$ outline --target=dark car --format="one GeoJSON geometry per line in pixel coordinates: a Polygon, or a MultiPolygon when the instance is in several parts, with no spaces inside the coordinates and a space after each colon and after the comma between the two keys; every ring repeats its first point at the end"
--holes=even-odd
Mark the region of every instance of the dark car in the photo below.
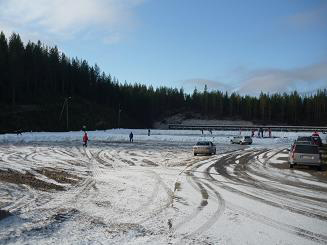
{"type": "Polygon", "coordinates": [[[295,141],[304,142],[305,141],[313,143],[313,141],[312,136],[298,136],[297,140],[295,141]]]}
{"type": "Polygon", "coordinates": [[[318,136],[312,136],[312,140],[313,144],[314,144],[320,147],[322,146],[322,141],[320,137],[318,136]]]}

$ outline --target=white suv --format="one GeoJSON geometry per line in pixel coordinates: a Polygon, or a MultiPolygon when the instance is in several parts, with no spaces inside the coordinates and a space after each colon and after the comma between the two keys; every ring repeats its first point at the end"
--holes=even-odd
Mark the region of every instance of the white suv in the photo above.
{"type": "Polygon", "coordinates": [[[233,144],[242,144],[240,145],[245,144],[252,144],[252,138],[249,136],[236,136],[232,138],[230,142],[233,144]]]}

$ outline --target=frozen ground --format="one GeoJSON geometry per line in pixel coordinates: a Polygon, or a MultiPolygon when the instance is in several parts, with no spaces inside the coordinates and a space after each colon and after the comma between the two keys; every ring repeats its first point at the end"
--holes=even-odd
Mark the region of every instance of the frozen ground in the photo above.
{"type": "Polygon", "coordinates": [[[179,131],[151,130],[151,136],[147,136],[147,130],[115,130],[89,132],[90,141],[88,148],[83,148],[81,142],[82,132],[58,133],[23,133],[23,135],[0,135],[0,229],[0,244],[327,244],[327,180],[325,171],[320,172],[306,168],[289,169],[286,161],[287,153],[286,149],[295,138],[304,133],[292,133],[274,132],[275,138],[255,138],[252,146],[229,145],[229,138],[239,132],[213,132],[213,135],[194,131],[179,131]],[[192,156],[191,146],[199,139],[211,140],[217,144],[217,154],[213,156],[192,156]],[[134,143],[129,143],[128,136],[130,131],[134,132],[134,143]]]}

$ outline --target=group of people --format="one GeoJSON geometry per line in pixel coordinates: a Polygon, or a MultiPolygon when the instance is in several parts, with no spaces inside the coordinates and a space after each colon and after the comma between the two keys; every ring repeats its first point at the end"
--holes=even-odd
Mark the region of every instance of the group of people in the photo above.
{"type": "MultiPolygon", "coordinates": [[[[83,127],[84,134],[82,140],[83,138],[83,147],[87,147],[87,144],[89,140],[88,135],[86,131],[85,127],[83,127]]],[[[130,142],[133,142],[133,135],[132,130],[129,135],[129,138],[130,142]]],[[[150,129],[148,129],[148,136],[150,136],[150,129]]]]}
{"type": "MultiPolygon", "coordinates": [[[[264,130],[263,128],[259,128],[258,131],[258,137],[259,137],[263,138],[264,130]]],[[[271,128],[268,128],[269,138],[273,137],[272,136],[272,132],[271,128]]],[[[252,129],[251,132],[251,137],[254,137],[256,129],[252,129]]]]}

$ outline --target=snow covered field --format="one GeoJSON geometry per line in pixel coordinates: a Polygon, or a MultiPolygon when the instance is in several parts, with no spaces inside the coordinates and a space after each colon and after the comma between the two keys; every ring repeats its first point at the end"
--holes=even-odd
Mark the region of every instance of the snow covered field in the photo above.
{"type": "MultiPolygon", "coordinates": [[[[212,134],[193,131],[151,130],[151,136],[147,136],[147,130],[121,129],[89,132],[89,147],[82,148],[82,132],[56,133],[29,133],[0,135],[0,210],[11,212],[0,216],[0,244],[327,244],[327,179],[324,171],[320,172],[307,168],[288,169],[286,149],[298,135],[311,135],[307,133],[272,132],[276,138],[254,138],[252,146],[231,145],[228,140],[239,132],[216,132],[212,134]],[[193,156],[191,148],[195,142],[202,139],[211,140],[217,145],[217,154],[213,156],[193,156]],[[134,135],[134,143],[129,143],[128,135],[132,130],[134,135]]],[[[241,134],[249,135],[249,131],[241,134]]]]}

